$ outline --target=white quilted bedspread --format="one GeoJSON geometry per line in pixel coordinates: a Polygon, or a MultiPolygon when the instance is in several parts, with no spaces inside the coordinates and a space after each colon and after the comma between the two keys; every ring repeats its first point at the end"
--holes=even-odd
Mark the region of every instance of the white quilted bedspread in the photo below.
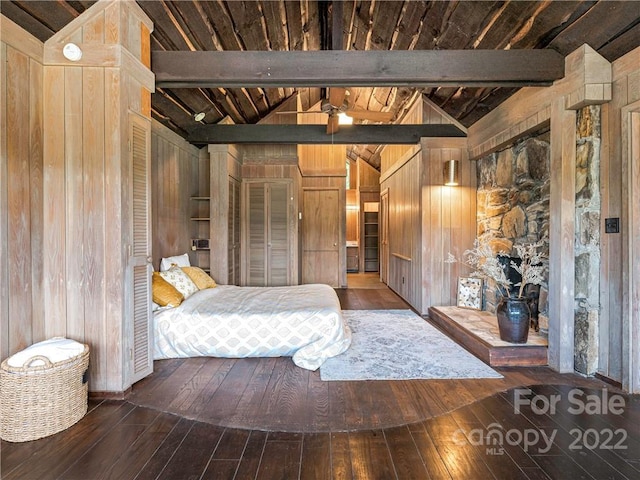
{"type": "Polygon", "coordinates": [[[176,308],[163,309],[154,314],[154,359],[204,356],[234,358],[292,356],[295,365],[314,371],[328,358],[344,352],[351,344],[351,332],[342,317],[340,303],[334,290],[327,285],[314,284],[286,287],[243,287],[219,285],[215,288],[198,291],[176,308]]]}

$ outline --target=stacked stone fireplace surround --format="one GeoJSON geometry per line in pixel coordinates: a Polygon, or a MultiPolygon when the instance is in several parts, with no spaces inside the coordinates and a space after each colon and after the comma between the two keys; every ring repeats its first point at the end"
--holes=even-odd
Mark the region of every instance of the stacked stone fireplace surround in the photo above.
{"type": "MultiPolygon", "coordinates": [[[[550,132],[546,129],[522,139],[507,148],[480,159],[477,163],[477,234],[480,244],[490,244],[494,251],[515,255],[514,245],[534,242],[549,236],[550,164],[550,132]]],[[[576,159],[575,264],[575,370],[585,374],[593,374],[597,368],[599,304],[600,236],[601,227],[600,210],[600,106],[588,106],[579,111],[577,118],[576,159]]],[[[540,331],[545,335],[548,331],[548,298],[549,294],[546,283],[540,289],[538,305],[540,331]]],[[[495,289],[490,285],[485,285],[483,309],[494,313],[499,298],[495,289]]]]}

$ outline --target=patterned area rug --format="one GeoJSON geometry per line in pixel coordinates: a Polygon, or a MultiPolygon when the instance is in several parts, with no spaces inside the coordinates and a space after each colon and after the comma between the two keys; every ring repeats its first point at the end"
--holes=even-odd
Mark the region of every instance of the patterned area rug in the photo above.
{"type": "Polygon", "coordinates": [[[342,354],[326,360],[320,368],[321,379],[326,381],[349,380],[386,380],[431,379],[494,378],[503,378],[500,374],[450,339],[426,321],[410,310],[347,310],[342,313],[353,333],[352,343],[349,349],[342,354]]]}

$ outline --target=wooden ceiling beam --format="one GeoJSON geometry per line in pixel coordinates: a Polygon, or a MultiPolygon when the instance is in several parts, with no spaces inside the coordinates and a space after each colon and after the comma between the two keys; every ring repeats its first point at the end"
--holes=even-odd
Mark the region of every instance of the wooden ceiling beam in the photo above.
{"type": "Polygon", "coordinates": [[[288,86],[293,87],[406,86],[422,87],[427,86],[540,86],[549,85],[564,75],[564,58],[554,50],[543,49],[539,50],[441,50],[419,51],[343,51],[285,52],[245,51],[239,52],[221,51],[152,51],[152,69],[156,76],[156,86],[163,88],[288,86]]]}
{"type": "Polygon", "coordinates": [[[330,136],[326,132],[326,125],[280,125],[260,124],[238,125],[217,125],[200,125],[191,130],[186,140],[193,144],[345,144],[415,144],[425,137],[463,137],[467,135],[454,125],[448,124],[384,125],[347,125],[341,126],[339,131],[330,136]]]}

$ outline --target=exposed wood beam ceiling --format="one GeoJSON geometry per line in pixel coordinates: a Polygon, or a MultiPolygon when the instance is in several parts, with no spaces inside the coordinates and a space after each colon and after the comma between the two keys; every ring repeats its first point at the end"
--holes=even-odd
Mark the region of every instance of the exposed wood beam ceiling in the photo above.
{"type": "Polygon", "coordinates": [[[226,143],[281,144],[370,144],[374,143],[389,144],[414,144],[419,142],[421,137],[463,137],[467,135],[457,127],[452,125],[343,125],[338,132],[331,135],[326,135],[326,125],[259,125],[201,125],[192,129],[187,139],[193,144],[226,143]]]}
{"type": "Polygon", "coordinates": [[[201,51],[179,52],[152,52],[152,65],[156,78],[156,85],[162,88],[276,87],[342,87],[408,86],[412,87],[455,86],[490,86],[494,87],[547,86],[564,75],[564,57],[552,50],[433,50],[427,51],[334,51],[300,52],[205,52],[201,51]]]}
{"type": "MultiPolygon", "coordinates": [[[[154,23],[151,46],[154,52],[176,51],[235,52],[245,51],[266,52],[342,51],[379,52],[473,50],[517,51],[552,50],[564,56],[586,42],[611,62],[638,46],[640,37],[640,9],[637,1],[400,1],[365,1],[347,0],[342,2],[303,0],[288,1],[266,0],[240,1],[185,1],[154,0],[137,2],[154,23]]],[[[205,123],[214,124],[227,116],[237,124],[254,124],[266,117],[283,102],[297,93],[303,109],[308,109],[320,100],[328,83],[319,81],[317,86],[238,85],[233,87],[159,88],[152,98],[152,113],[155,118],[185,137],[198,124],[193,118],[194,113],[206,112],[205,123]]],[[[404,117],[410,105],[424,95],[465,126],[469,126],[493,109],[516,91],[516,87],[443,84],[416,87],[393,85],[377,85],[373,83],[352,90],[351,100],[356,108],[394,113],[396,123],[404,117]]],[[[0,7],[2,13],[44,41],[95,2],[84,0],[63,0],[38,2],[19,0],[1,0],[0,7]]],[[[360,157],[379,167],[379,145],[353,145],[347,148],[351,158],[360,157]]]]}

